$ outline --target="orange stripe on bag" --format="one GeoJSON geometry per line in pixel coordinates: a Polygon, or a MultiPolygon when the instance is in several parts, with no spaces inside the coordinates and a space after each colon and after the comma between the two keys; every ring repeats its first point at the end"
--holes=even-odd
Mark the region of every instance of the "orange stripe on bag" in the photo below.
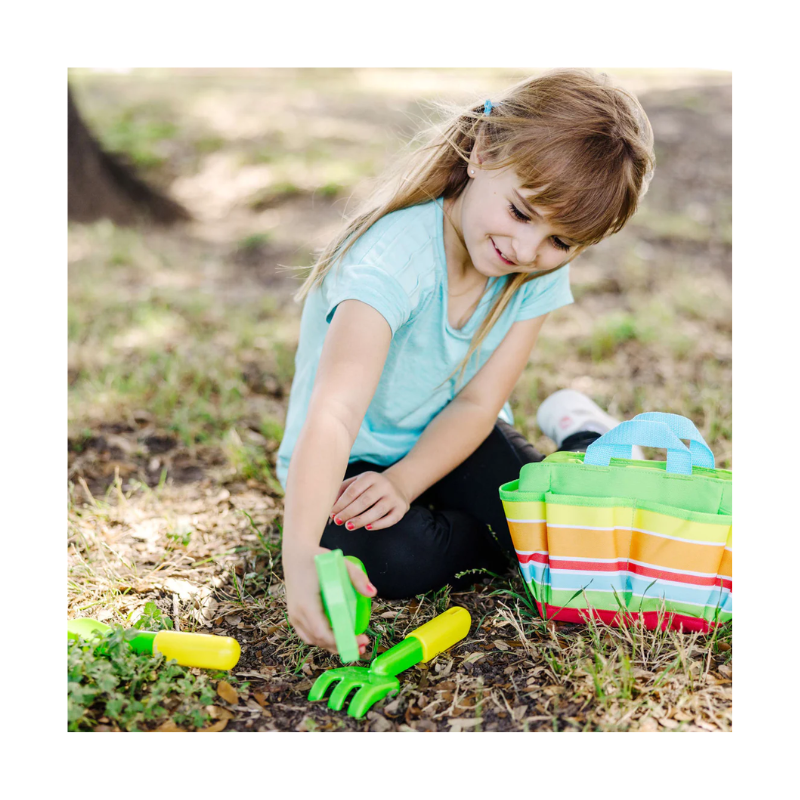
{"type": "Polygon", "coordinates": [[[508,525],[509,529],[515,549],[519,551],[536,551],[547,550],[547,534],[545,522],[522,522],[508,521],[508,525]]]}
{"type": "Polygon", "coordinates": [[[724,550],[722,556],[718,572],[719,575],[728,578],[732,578],[732,552],[729,550],[724,550]]]}
{"type": "MultiPolygon", "coordinates": [[[[587,530],[551,527],[548,531],[549,549],[552,558],[578,558],[633,559],[653,566],[716,574],[723,545],[696,545],[625,529],[601,530],[587,530]]],[[[543,548],[522,548],[517,549],[547,549],[543,548]]]]}

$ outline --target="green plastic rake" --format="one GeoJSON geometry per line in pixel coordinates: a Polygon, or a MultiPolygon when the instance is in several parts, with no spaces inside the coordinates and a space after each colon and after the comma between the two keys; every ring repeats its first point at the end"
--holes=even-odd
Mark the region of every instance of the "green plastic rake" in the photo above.
{"type": "Polygon", "coordinates": [[[334,710],[341,710],[353,690],[357,690],[348,707],[347,713],[354,718],[362,718],[372,705],[384,698],[399,691],[400,683],[396,675],[414,665],[427,662],[465,637],[471,627],[471,619],[467,610],[461,607],[453,607],[413,631],[401,642],[372,661],[369,667],[344,667],[331,670],[318,677],[309,694],[309,701],[321,700],[333,684],[338,683],[330,695],[328,707],[334,710]]]}

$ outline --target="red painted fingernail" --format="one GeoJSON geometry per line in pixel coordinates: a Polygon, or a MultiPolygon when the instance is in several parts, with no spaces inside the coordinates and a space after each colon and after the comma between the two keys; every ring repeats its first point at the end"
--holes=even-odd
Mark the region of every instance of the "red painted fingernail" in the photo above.
{"type": "Polygon", "coordinates": [[[369,530],[372,530],[372,526],[369,524],[368,524],[364,527],[369,530]]]}
{"type": "Polygon", "coordinates": [[[354,528],[354,524],[353,523],[348,521],[346,524],[346,528],[349,530],[351,530],[354,528]]]}
{"type": "Polygon", "coordinates": [[[367,586],[368,591],[375,592],[377,591],[376,587],[370,583],[368,581],[367,586]]]}
{"type": "Polygon", "coordinates": [[[337,525],[341,525],[342,524],[342,520],[340,518],[336,517],[335,516],[334,520],[337,525]]]}

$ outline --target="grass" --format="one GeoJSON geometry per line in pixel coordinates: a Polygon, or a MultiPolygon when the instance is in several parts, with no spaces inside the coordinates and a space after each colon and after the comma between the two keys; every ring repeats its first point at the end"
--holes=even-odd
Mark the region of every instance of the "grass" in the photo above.
{"type": "MultiPolygon", "coordinates": [[[[309,705],[304,698],[315,676],[337,664],[336,659],[301,642],[286,623],[280,555],[281,526],[278,508],[263,491],[242,485],[229,494],[209,485],[201,498],[196,487],[167,485],[154,489],[139,485],[126,490],[118,483],[105,498],[70,505],[70,606],[75,616],[105,616],[105,621],[125,625],[138,618],[148,627],[164,627],[168,618],[180,628],[235,636],[243,646],[243,660],[225,680],[251,680],[250,699],[261,693],[268,703],[233,712],[228,727],[286,730],[318,728],[356,730],[390,723],[391,729],[498,730],[622,730],[657,729],[727,730],[730,726],[731,628],[722,629],[710,636],[633,628],[615,629],[595,621],[585,626],[546,622],[537,616],[518,576],[487,578],[475,591],[455,594],[448,588],[409,601],[375,601],[369,631],[375,655],[399,642],[412,630],[453,604],[467,606],[474,623],[469,638],[428,664],[403,673],[401,694],[376,707],[363,724],[329,712],[323,704],[309,705]],[[192,520],[189,537],[179,520],[192,520]]],[[[103,711],[97,706],[92,716],[97,722],[103,711]]]]}
{"type": "MultiPolygon", "coordinates": [[[[375,602],[370,625],[373,653],[386,649],[452,603],[468,607],[474,623],[467,641],[401,676],[402,692],[378,705],[359,723],[306,700],[312,680],[337,660],[302,643],[287,623],[280,549],[284,494],[274,478],[300,329],[300,308],[290,300],[297,286],[278,278],[273,264],[291,264],[337,228],[343,204],[399,145],[398,134],[419,116],[417,100],[466,84],[459,71],[402,73],[423,86],[405,94],[389,72],[298,71],[266,81],[210,75],[188,83],[73,72],[77,100],[90,123],[165,185],[176,175],[203,222],[174,231],[124,230],[104,222],[69,228],[69,419],[68,608],[70,616],[91,616],[123,627],[136,620],[169,620],[175,628],[235,636],[243,646],[242,662],[225,679],[240,691],[236,708],[210,692],[217,677],[169,672],[166,664],[125,664],[132,674],[157,674],[132,693],[139,706],[110,707],[94,683],[71,720],[82,728],[155,728],[167,719],[185,728],[221,726],[239,730],[730,730],[731,724],[732,632],[729,626],[709,636],[545,622],[537,616],[519,576],[478,575],[475,591],[455,594],[448,588],[409,601],[375,602]],[[170,705],[160,675],[182,680],[206,718],[170,705]],[[308,98],[289,114],[274,114],[301,90],[308,98]]],[[[576,303],[551,315],[510,400],[517,428],[543,453],[554,448],[536,427],[536,408],[552,391],[569,386],[585,392],[620,419],[651,409],[681,413],[695,420],[723,468],[732,467],[731,296],[725,252],[730,245],[730,199],[723,192],[692,195],[703,182],[703,164],[679,165],[668,151],[643,207],[628,227],[575,262],[571,273],[576,303]],[[677,211],[660,186],[682,185],[685,205],[677,211]],[[684,187],[679,174],[694,176],[684,187]]],[[[469,78],[489,94],[508,82],[508,73],[476,71],[469,78]]],[[[96,655],[83,651],[84,673],[96,655]]]]}

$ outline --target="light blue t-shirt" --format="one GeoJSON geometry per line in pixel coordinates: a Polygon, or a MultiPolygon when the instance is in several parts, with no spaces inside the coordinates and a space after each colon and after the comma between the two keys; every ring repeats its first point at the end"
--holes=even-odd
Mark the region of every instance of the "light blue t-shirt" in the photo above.
{"type": "MultiPolygon", "coordinates": [[[[451,328],[447,314],[448,280],[443,235],[443,213],[440,199],[390,213],[372,226],[326,276],[322,284],[306,296],[284,436],[277,455],[277,477],[285,489],[290,458],[305,419],[326,331],[339,303],[349,299],[358,299],[379,311],[391,326],[392,340],[383,372],[350,454],[349,462],[361,460],[387,467],[404,457],[413,447],[428,424],[454,397],[458,373],[439,386],[464,358],[472,338],[508,277],[490,278],[477,309],[462,329],[451,328]]],[[[514,322],[539,316],[572,302],[568,265],[554,273],[526,283],[517,292],[481,344],[479,360],[473,355],[458,389],[462,388],[494,352],[514,322]]],[[[499,417],[512,425],[511,407],[506,401],[499,417]]]]}

